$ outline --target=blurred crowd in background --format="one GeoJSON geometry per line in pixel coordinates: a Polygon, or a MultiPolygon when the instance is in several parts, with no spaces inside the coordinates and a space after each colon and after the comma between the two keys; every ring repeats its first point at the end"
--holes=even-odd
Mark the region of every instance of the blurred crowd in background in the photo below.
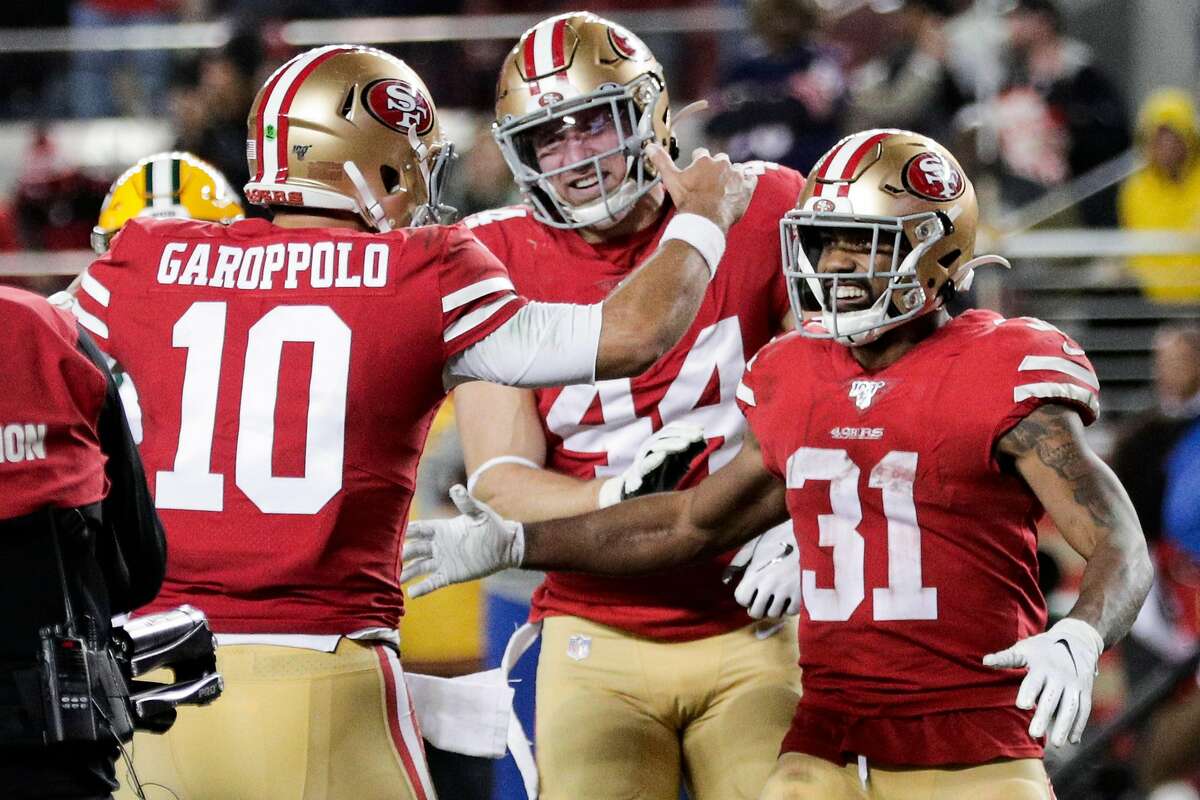
{"type": "MultiPolygon", "coordinates": [[[[1117,79],[1124,67],[1100,39],[1085,45],[1068,26],[1072,18],[1051,0],[843,0],[727,0],[742,7],[752,36],[705,32],[644,35],[666,69],[673,99],[710,103],[695,143],[726,149],[736,160],[761,158],[805,170],[844,133],[868,127],[900,127],[932,135],[957,153],[976,180],[995,190],[997,202],[984,204],[995,220],[1134,149],[1149,165],[1131,179],[1086,196],[1064,221],[1088,226],[1200,230],[1200,196],[1193,85],[1141,98],[1125,98],[1117,79]]],[[[6,80],[0,88],[0,119],[36,121],[14,186],[0,186],[0,248],[57,249],[86,246],[86,232],[105,187],[124,165],[74,170],[71,149],[46,131],[56,120],[110,117],[169,119],[174,145],[208,159],[239,185],[244,174],[244,122],[253,93],[272,69],[294,52],[279,33],[284,20],[312,17],[553,12],[562,5],[544,0],[419,2],[388,0],[53,0],[23,6],[7,26],[68,26],[86,37],[88,28],[227,19],[236,33],[216,50],[81,50],[70,52],[0,54],[6,80]]],[[[440,107],[465,111],[476,134],[466,136],[454,194],[464,214],[512,200],[511,181],[488,134],[496,69],[511,42],[488,40],[407,43],[389,47],[422,74],[440,107]]],[[[1131,264],[1153,298],[1200,299],[1193,258],[1139,259],[1131,264]]],[[[684,0],[607,1],[592,5],[618,17],[622,10],[677,9],[692,5],[684,0]]],[[[1072,4],[1100,14],[1124,3],[1072,4]]]]}
{"type": "MultiPolygon", "coordinates": [[[[1158,86],[1134,96],[1121,80],[1123,61],[1106,48],[1104,23],[1080,17],[1129,11],[1125,1],[1057,4],[1051,0],[875,0],[871,2],[797,0],[727,0],[720,8],[741,8],[751,35],[705,32],[643,36],[664,66],[675,110],[698,98],[708,102],[684,142],[727,151],[736,160],[765,159],[807,171],[817,157],[848,131],[871,127],[904,127],[936,137],[958,155],[980,191],[986,231],[1077,227],[1200,234],[1200,133],[1196,110],[1197,85],[1158,86]]],[[[118,117],[167,122],[168,143],[212,161],[238,188],[246,180],[245,116],[256,91],[273,69],[296,51],[278,33],[284,20],[379,15],[551,13],[565,7],[549,0],[47,0],[19,7],[0,33],[35,27],[87,28],[228,19],[236,32],[220,49],[1,53],[0,118],[24,132],[12,181],[0,184],[0,252],[84,250],[108,185],[129,163],[80,165],[71,142],[58,134],[66,120],[118,117]]],[[[1159,581],[1131,638],[1099,685],[1098,724],[1121,713],[1129,696],[1193,654],[1200,639],[1200,281],[1200,252],[1056,262],[1076,305],[1090,282],[1099,316],[1135,313],[1155,322],[1142,349],[1152,367],[1145,395],[1119,409],[1105,452],[1129,489],[1159,557],[1159,581]],[[1116,286],[1136,295],[1113,306],[1116,286]]],[[[462,121],[450,200],[464,215],[519,199],[489,130],[496,71],[512,42],[492,39],[383,45],[421,73],[441,109],[455,109],[462,121]]],[[[1200,797],[1191,787],[1200,767],[1200,695],[1193,679],[1167,687],[1174,698],[1110,744],[1122,767],[1088,796],[1133,797],[1159,786],[1158,798],[1200,797]]],[[[459,587],[417,603],[405,634],[406,660],[424,670],[457,673],[473,668],[484,658],[479,587],[459,587]]],[[[444,415],[436,427],[426,461],[418,514],[443,514],[445,490],[463,476],[452,425],[444,415]]],[[[688,8],[686,0],[609,0],[588,6],[621,21],[623,11],[688,8]]],[[[51,292],[69,278],[0,275],[0,280],[51,292]]],[[[1055,591],[1070,593],[1074,566],[1066,559],[1045,571],[1063,576],[1055,591]]],[[[1097,362],[1102,380],[1121,380],[1120,358],[1110,368],[1097,362]]],[[[1134,332],[1118,318],[1109,334],[1117,341],[1134,332]]],[[[1012,302],[1004,313],[1045,313],[1012,302]]],[[[1093,354],[1098,340],[1075,334],[1093,354]]],[[[1046,265],[1030,265],[1031,274],[1045,276],[1046,265]]]]}

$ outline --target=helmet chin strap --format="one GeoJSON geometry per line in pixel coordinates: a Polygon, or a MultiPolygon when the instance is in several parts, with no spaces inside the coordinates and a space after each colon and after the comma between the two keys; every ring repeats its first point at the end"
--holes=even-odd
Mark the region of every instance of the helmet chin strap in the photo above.
{"type": "Polygon", "coordinates": [[[375,196],[362,173],[353,161],[346,161],[343,165],[344,170],[356,190],[359,208],[379,232],[390,232],[392,227],[379,201],[375,196]]]}

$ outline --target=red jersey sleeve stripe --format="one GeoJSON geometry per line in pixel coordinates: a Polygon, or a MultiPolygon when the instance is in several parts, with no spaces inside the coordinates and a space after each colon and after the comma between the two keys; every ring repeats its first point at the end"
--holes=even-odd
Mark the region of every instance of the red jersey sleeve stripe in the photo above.
{"type": "Polygon", "coordinates": [[[73,296],[70,310],[82,326],[98,339],[97,345],[107,351],[110,332],[106,321],[107,309],[111,300],[111,291],[92,276],[89,271],[84,271],[77,293],[73,296]]]}
{"type": "Polygon", "coordinates": [[[442,297],[442,312],[448,312],[487,295],[500,291],[516,292],[509,277],[494,277],[472,284],[442,297]]]}
{"type": "Polygon", "coordinates": [[[101,283],[92,276],[89,271],[85,270],[82,274],[80,288],[88,295],[101,305],[107,308],[111,300],[111,292],[101,283]]]}
{"type": "Polygon", "coordinates": [[[107,341],[109,337],[109,330],[106,323],[83,308],[82,304],[78,304],[72,309],[81,325],[91,333],[98,337],[107,341]]]}
{"type": "Polygon", "coordinates": [[[465,313],[445,328],[443,338],[447,343],[476,329],[483,325],[506,306],[514,301],[518,300],[518,295],[508,292],[499,299],[465,313]]]}
{"type": "Polygon", "coordinates": [[[1093,415],[1098,416],[1100,411],[1098,398],[1095,392],[1091,390],[1073,383],[1040,382],[1019,385],[1013,388],[1013,401],[1019,403],[1032,398],[1059,398],[1073,401],[1087,407],[1093,415]]]}
{"type": "Polygon", "coordinates": [[[1098,379],[1093,371],[1085,365],[1065,358],[1054,356],[1048,356],[1026,355],[1017,369],[1022,372],[1037,371],[1044,371],[1055,372],[1067,375],[1095,390],[1100,388],[1098,379]]]}

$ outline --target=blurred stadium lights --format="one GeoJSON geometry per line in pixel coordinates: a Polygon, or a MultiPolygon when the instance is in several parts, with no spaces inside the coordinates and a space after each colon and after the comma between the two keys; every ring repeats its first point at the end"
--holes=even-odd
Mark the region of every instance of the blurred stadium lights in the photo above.
{"type": "MultiPolygon", "coordinates": [[[[337,42],[364,44],[505,39],[514,39],[543,17],[539,14],[487,14],[304,20],[281,23],[276,33],[285,44],[301,47],[337,42]]],[[[235,31],[234,23],[224,20],[215,22],[99,27],[82,30],[70,28],[31,28],[0,31],[0,51],[7,54],[58,52],[147,50],[199,50],[220,48],[227,43],[235,31]]],[[[747,26],[741,8],[711,6],[698,8],[654,11],[630,11],[612,15],[640,34],[741,31],[747,26]]]]}

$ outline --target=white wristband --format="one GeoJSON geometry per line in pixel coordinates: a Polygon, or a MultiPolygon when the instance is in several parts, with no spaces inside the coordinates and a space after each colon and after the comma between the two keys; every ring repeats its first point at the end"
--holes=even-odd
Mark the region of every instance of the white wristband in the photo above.
{"type": "Polygon", "coordinates": [[[482,464],[469,476],[466,487],[468,494],[472,493],[475,485],[480,477],[490,468],[504,464],[514,464],[537,470],[543,469],[542,467],[529,459],[513,455],[503,455],[487,460],[482,464]]]}
{"type": "Polygon", "coordinates": [[[698,214],[686,213],[677,213],[669,222],[660,240],[660,244],[673,239],[685,242],[698,251],[707,263],[710,271],[710,278],[714,276],[727,244],[725,234],[718,225],[709,219],[698,214]]]}

